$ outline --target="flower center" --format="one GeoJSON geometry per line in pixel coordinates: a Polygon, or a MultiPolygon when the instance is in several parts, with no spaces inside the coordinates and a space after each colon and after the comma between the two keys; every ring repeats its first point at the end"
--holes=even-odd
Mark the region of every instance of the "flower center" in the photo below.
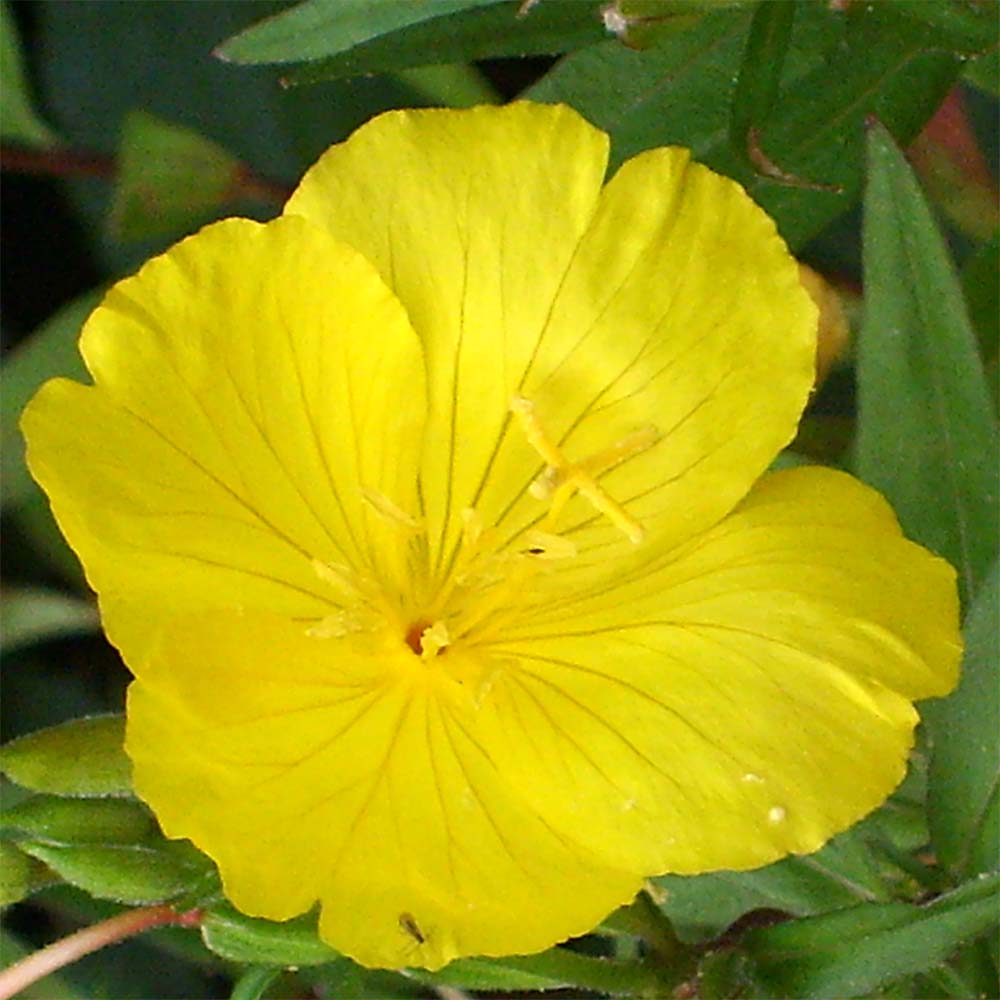
{"type": "Polygon", "coordinates": [[[558,521],[569,500],[578,493],[637,545],[645,537],[642,525],[599,483],[600,476],[656,444],[660,436],[654,427],[641,428],[602,451],[578,461],[570,461],[546,431],[531,401],[516,395],[509,408],[525,438],[546,465],[529,487],[530,496],[549,505],[542,518],[503,544],[498,538],[498,526],[488,526],[474,509],[462,510],[462,536],[446,577],[433,585],[433,591],[420,596],[421,572],[428,562],[427,535],[423,525],[388,499],[370,490],[362,490],[370,512],[389,533],[382,537],[410,555],[405,560],[415,570],[410,593],[397,594],[398,608],[386,585],[339,567],[316,562],[316,573],[337,591],[338,603],[347,607],[310,628],[311,635],[332,636],[381,628],[393,629],[410,651],[428,664],[456,645],[482,647],[502,637],[504,628],[538,599],[536,585],[540,574],[550,573],[578,554],[574,541],[558,531],[558,521]]]}

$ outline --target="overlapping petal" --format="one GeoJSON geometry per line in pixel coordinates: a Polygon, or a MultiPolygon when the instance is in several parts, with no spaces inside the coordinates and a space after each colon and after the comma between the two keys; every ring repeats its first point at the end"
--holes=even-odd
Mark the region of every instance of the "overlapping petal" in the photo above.
{"type": "MultiPolygon", "coordinates": [[[[568,108],[520,105],[472,112],[424,111],[381,116],[323,155],[285,208],[321,224],[369,257],[405,305],[428,354],[430,405],[427,454],[422,470],[429,523],[443,563],[461,533],[460,510],[473,506],[488,525],[500,522],[508,538],[540,518],[544,509],[525,492],[543,464],[508,411],[514,394],[530,397],[550,437],[575,461],[607,449],[630,433],[652,427],[660,442],[607,476],[608,489],[631,509],[660,549],[690,537],[726,514],[792,435],[813,378],[816,311],[799,285],[796,267],[769,220],[736,184],[690,162],[683,150],[655,150],[627,163],[602,192],[606,140],[568,108]]],[[[578,546],[606,565],[607,545],[622,539],[579,498],[560,526],[594,525],[578,546]]]]}
{"type": "Polygon", "coordinates": [[[413,510],[424,408],[422,352],[401,308],[363,257],[304,220],[290,217],[264,225],[228,219],[183,242],[113,289],[85,325],[80,347],[96,384],[92,388],[59,379],[46,385],[23,416],[31,470],[50,496],[56,517],[102,599],[105,626],[135,670],[155,622],[182,611],[245,605],[303,619],[322,618],[343,598],[318,578],[312,560],[368,568],[395,550],[387,526],[364,498],[365,488],[413,510]]]}
{"type": "Polygon", "coordinates": [[[483,745],[535,809],[561,831],[585,830],[610,863],[650,871],[698,872],[717,868],[751,868],[791,853],[808,853],[880,803],[902,777],[916,719],[911,700],[945,693],[954,685],[960,646],[953,569],[903,538],[889,508],[875,493],[849,477],[829,470],[803,469],[766,477],[732,515],[688,547],[598,597],[557,602],[508,632],[493,652],[517,664],[496,677],[479,723],[483,745]]]}
{"type": "Polygon", "coordinates": [[[128,739],[138,792],[151,804],[169,835],[190,837],[219,863],[228,898],[247,913],[277,919],[290,917],[322,899],[321,933],[339,948],[367,965],[439,967],[458,955],[530,952],[549,946],[556,938],[585,931],[639,888],[643,873],[615,868],[548,826],[517,794],[481,747],[470,694],[433,669],[414,671],[415,659],[399,639],[373,650],[361,639],[313,639],[293,624],[270,616],[215,614],[168,628],[142,679],[130,689],[128,739]],[[294,671],[275,671],[276,663],[295,663],[294,671]]]}

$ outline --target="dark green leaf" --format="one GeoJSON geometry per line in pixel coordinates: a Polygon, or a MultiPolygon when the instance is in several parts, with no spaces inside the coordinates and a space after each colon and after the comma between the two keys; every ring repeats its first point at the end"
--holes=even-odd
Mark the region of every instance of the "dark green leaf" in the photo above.
{"type": "Polygon", "coordinates": [[[0,747],[0,769],[13,781],[35,791],[58,795],[89,797],[131,795],[131,765],[123,749],[124,731],[124,717],[120,715],[105,715],[74,720],[20,737],[0,747]]]}
{"type": "Polygon", "coordinates": [[[40,641],[63,636],[97,631],[101,624],[95,604],[56,591],[37,588],[10,587],[0,592],[0,607],[2,611],[3,627],[0,637],[0,649],[5,652],[40,641]]]}
{"type": "Polygon", "coordinates": [[[0,3],[0,134],[5,139],[35,147],[45,147],[55,144],[56,138],[54,134],[38,115],[33,106],[24,69],[21,47],[13,17],[5,0],[0,3]]]}
{"type": "Polygon", "coordinates": [[[196,893],[207,884],[213,873],[211,862],[183,843],[163,841],[156,846],[140,845],[54,845],[37,841],[23,840],[18,845],[22,850],[48,865],[67,882],[99,898],[132,905],[160,903],[196,893]]]}
{"type": "Polygon", "coordinates": [[[91,291],[63,307],[37,329],[24,344],[5,357],[0,372],[0,463],[0,498],[4,505],[25,499],[36,491],[24,462],[24,446],[18,423],[22,410],[38,389],[49,377],[62,376],[86,380],[86,370],[77,348],[78,335],[85,319],[98,303],[102,295],[101,291],[91,291]]]}
{"type": "Polygon", "coordinates": [[[998,918],[997,897],[1000,876],[977,878],[926,905],[899,903],[865,904],[821,916],[812,917],[753,932],[744,941],[767,996],[834,998],[862,996],[893,980],[934,968],[948,958],[961,944],[995,927],[998,918]]]}
{"type": "Polygon", "coordinates": [[[815,855],[787,859],[757,870],[748,872],[718,872],[695,876],[663,876],[653,880],[666,895],[660,905],[683,941],[695,942],[715,937],[746,913],[760,909],[776,910],[799,916],[820,913],[838,907],[850,906],[861,900],[875,901],[888,898],[876,861],[860,830],[841,834],[815,855]]]}
{"type": "Polygon", "coordinates": [[[909,18],[926,26],[937,36],[942,47],[969,55],[986,53],[995,49],[1000,42],[1000,20],[997,16],[996,5],[992,3],[965,2],[957,0],[892,0],[896,15],[902,18],[909,18]]]}
{"type": "Polygon", "coordinates": [[[157,832],[156,824],[149,812],[136,801],[128,799],[80,799],[42,795],[30,797],[14,807],[4,809],[0,823],[7,834],[57,846],[89,844],[120,845],[135,844],[147,840],[157,832]]]}
{"type": "Polygon", "coordinates": [[[57,879],[46,865],[22,851],[14,844],[0,840],[0,908],[20,901],[35,892],[57,881],[57,879]]]}
{"type": "Polygon", "coordinates": [[[219,904],[211,908],[206,914],[201,926],[201,933],[207,947],[220,956],[234,962],[282,966],[305,966],[326,963],[342,959],[338,953],[317,937],[315,916],[306,916],[283,922],[276,922],[245,916],[226,904],[219,904]]]}
{"type": "Polygon", "coordinates": [[[968,601],[996,556],[1000,526],[996,513],[1000,487],[997,427],[975,339],[948,253],[913,174],[885,128],[874,126],[869,139],[869,174],[864,227],[865,311],[858,344],[858,425],[855,466],[860,477],[883,492],[893,505],[907,534],[949,560],[958,570],[960,591],[968,601]]]}
{"type": "Polygon", "coordinates": [[[925,705],[925,717],[933,736],[933,753],[930,765],[928,799],[930,828],[939,860],[950,868],[971,875],[985,869],[975,867],[986,863],[991,870],[1000,863],[1000,832],[997,828],[996,800],[1000,776],[1000,759],[997,752],[997,735],[1000,730],[1000,563],[996,563],[980,590],[966,620],[963,671],[959,687],[949,698],[925,705]]]}
{"type": "Polygon", "coordinates": [[[730,116],[730,138],[736,153],[745,157],[751,128],[763,126],[776,100],[794,23],[796,4],[785,2],[781,3],[760,3],[755,9],[742,59],[730,116]]]}
{"type": "Polygon", "coordinates": [[[251,26],[220,45],[215,54],[224,60],[240,64],[279,63],[310,61],[342,54],[357,47],[394,34],[406,28],[486,5],[495,4],[499,0],[382,0],[378,4],[367,0],[307,0],[251,26]]]}
{"type": "Polygon", "coordinates": [[[941,41],[923,24],[895,15],[891,4],[852,4],[845,15],[824,4],[799,4],[781,86],[769,123],[760,134],[760,147],[771,161],[793,176],[840,187],[840,193],[789,186],[761,177],[733,152],[729,140],[729,113],[749,23],[745,10],[726,10],[703,19],[695,27],[645,52],[633,52],[608,43],[568,56],[526,95],[541,101],[569,103],[612,135],[614,165],[643,149],[670,143],[692,147],[696,158],[739,180],[778,223],[781,231],[794,248],[800,246],[855,203],[861,187],[864,156],[864,121],[876,113],[903,142],[910,139],[935,110],[961,71],[961,56],[941,50],[941,41]]]}
{"type": "MultiPolygon", "coordinates": [[[[449,16],[426,20],[353,47],[333,57],[295,68],[286,74],[283,81],[290,84],[313,83],[322,80],[368,73],[391,72],[421,65],[471,61],[488,58],[556,54],[591,45],[608,37],[600,17],[601,4],[587,0],[569,3],[544,0],[523,16],[518,16],[519,3],[511,2],[487,3],[449,16]]],[[[408,8],[414,5],[402,0],[408,8]]]]}
{"type": "Polygon", "coordinates": [[[146,112],[131,112],[125,119],[119,153],[119,165],[109,222],[116,239],[139,240],[167,234],[187,233],[220,212],[226,204],[240,194],[241,163],[220,146],[191,129],[164,121],[146,112]]]}

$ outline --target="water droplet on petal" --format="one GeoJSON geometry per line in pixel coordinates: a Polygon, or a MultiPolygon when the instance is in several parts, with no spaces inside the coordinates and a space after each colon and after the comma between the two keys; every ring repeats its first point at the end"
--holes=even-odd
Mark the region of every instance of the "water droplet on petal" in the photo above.
{"type": "Polygon", "coordinates": [[[786,818],[787,814],[785,808],[779,805],[775,805],[770,808],[767,815],[768,822],[774,825],[782,823],[786,818]]]}

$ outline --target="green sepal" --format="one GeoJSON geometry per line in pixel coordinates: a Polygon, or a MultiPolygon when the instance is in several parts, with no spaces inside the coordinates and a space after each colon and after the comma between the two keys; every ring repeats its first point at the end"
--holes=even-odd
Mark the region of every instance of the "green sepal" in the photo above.
{"type": "Polygon", "coordinates": [[[208,894],[210,888],[214,888],[214,865],[186,842],[166,841],[129,845],[86,844],[80,845],[55,845],[39,841],[23,840],[17,844],[22,850],[46,864],[67,882],[96,897],[130,905],[145,905],[182,900],[184,905],[208,894]]]}
{"type": "Polygon", "coordinates": [[[4,836],[14,839],[25,839],[57,846],[74,845],[122,845],[142,843],[157,835],[157,825],[148,810],[136,800],[119,798],[84,799],[42,795],[36,795],[4,810],[0,822],[4,836]]]}
{"type": "Polygon", "coordinates": [[[77,719],[22,736],[0,747],[0,769],[13,781],[36,792],[68,796],[92,797],[132,795],[131,765],[123,749],[125,720],[123,715],[110,714],[77,719]]]}

